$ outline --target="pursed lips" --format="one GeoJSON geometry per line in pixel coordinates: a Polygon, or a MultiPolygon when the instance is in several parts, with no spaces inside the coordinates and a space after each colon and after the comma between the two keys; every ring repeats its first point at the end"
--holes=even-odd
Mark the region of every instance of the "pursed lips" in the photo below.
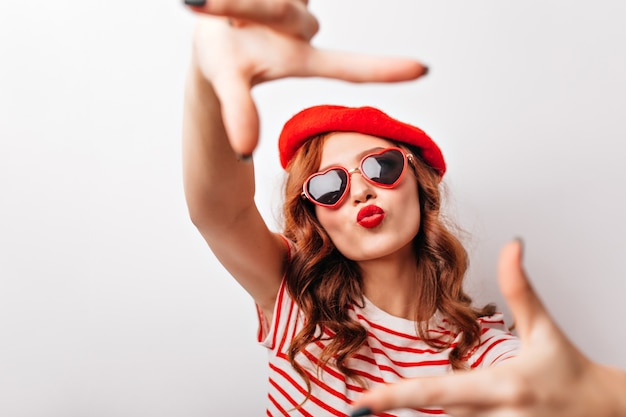
{"type": "Polygon", "coordinates": [[[357,223],[361,226],[367,228],[372,228],[377,226],[383,221],[385,214],[383,209],[375,205],[369,205],[364,207],[358,212],[357,217],[357,223]]]}

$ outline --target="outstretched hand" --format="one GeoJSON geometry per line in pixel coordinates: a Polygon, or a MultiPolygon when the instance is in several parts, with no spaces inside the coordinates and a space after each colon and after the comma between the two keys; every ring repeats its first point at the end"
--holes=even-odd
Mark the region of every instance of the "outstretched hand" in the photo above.
{"type": "Polygon", "coordinates": [[[263,82],[289,77],[322,77],[354,82],[394,82],[415,79],[426,73],[426,69],[420,62],[410,59],[383,57],[316,49],[309,42],[318,29],[317,20],[306,8],[306,1],[298,0],[211,0],[204,6],[191,8],[200,12],[194,37],[194,63],[205,79],[209,81],[220,101],[224,125],[234,152],[244,156],[251,155],[257,144],[259,133],[259,117],[251,93],[252,87],[263,82]]]}
{"type": "Polygon", "coordinates": [[[504,246],[501,252],[498,271],[500,288],[513,314],[522,345],[520,355],[492,368],[470,371],[438,377],[426,377],[406,380],[367,392],[353,404],[355,409],[353,416],[362,416],[396,408],[443,407],[448,414],[457,417],[470,417],[507,416],[512,417],[609,416],[618,400],[610,395],[615,388],[611,381],[624,378],[623,374],[617,375],[615,371],[591,362],[568,340],[550,316],[529,282],[522,266],[522,248],[520,242],[514,241],[504,246]],[[613,402],[604,400],[603,395],[609,395],[613,402]]]}

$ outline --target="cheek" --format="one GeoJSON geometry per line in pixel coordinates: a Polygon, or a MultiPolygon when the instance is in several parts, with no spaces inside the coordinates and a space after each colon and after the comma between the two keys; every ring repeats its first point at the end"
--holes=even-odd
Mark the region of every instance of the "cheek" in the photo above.
{"type": "Polygon", "coordinates": [[[329,209],[322,207],[316,206],[316,215],[321,225],[332,238],[333,232],[341,223],[340,209],[329,209]]]}
{"type": "Polygon", "coordinates": [[[406,227],[411,229],[416,235],[419,230],[421,219],[421,214],[420,203],[416,184],[406,184],[402,192],[402,196],[398,196],[396,203],[399,210],[399,215],[406,221],[406,227]]]}
{"type": "Polygon", "coordinates": [[[349,247],[351,239],[351,232],[349,229],[349,220],[347,215],[342,213],[341,208],[335,210],[331,210],[321,207],[316,207],[316,214],[319,222],[337,249],[342,253],[349,247]]]}

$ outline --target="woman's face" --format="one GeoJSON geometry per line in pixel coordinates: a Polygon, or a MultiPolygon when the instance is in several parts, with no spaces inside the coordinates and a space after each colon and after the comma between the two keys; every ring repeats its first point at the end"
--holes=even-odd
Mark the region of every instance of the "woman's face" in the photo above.
{"type": "MultiPolygon", "coordinates": [[[[389,189],[379,187],[368,182],[358,173],[351,174],[351,185],[343,202],[337,208],[315,207],[316,215],[338,250],[349,259],[360,262],[398,255],[412,256],[412,241],[419,231],[420,223],[420,212],[416,178],[411,168],[409,166],[397,187],[389,189]],[[365,206],[373,206],[364,210],[365,206]]],[[[342,166],[350,170],[357,167],[365,154],[396,145],[386,140],[378,137],[352,132],[337,132],[326,136],[323,148],[320,166],[320,171],[332,166],[342,166]]]]}

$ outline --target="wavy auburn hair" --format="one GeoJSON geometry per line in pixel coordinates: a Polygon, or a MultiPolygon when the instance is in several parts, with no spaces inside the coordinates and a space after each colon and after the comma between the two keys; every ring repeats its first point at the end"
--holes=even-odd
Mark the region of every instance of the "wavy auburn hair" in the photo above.
{"type": "MultiPolygon", "coordinates": [[[[284,220],[284,233],[298,248],[288,266],[285,279],[288,291],[305,316],[304,326],[291,342],[288,353],[291,364],[305,381],[310,395],[311,385],[308,375],[295,359],[309,344],[324,341],[329,342],[323,348],[319,359],[318,372],[328,364],[333,365],[345,375],[361,383],[356,373],[347,366],[347,362],[366,342],[367,330],[349,315],[350,305],[363,306],[362,280],[357,263],[349,260],[339,252],[316,217],[314,205],[301,197],[302,185],[309,175],[318,171],[326,135],[320,135],[306,142],[299,150],[287,168],[288,175],[285,187],[284,220]]],[[[468,265],[468,255],[458,238],[453,234],[441,215],[442,194],[439,173],[421,160],[419,149],[400,143],[394,143],[409,150],[414,156],[412,165],[418,186],[421,220],[420,229],[413,241],[418,283],[415,296],[418,301],[415,313],[416,333],[431,347],[442,350],[450,347],[453,340],[428,337],[430,318],[438,312],[453,325],[460,337],[448,356],[453,369],[466,369],[466,359],[479,341],[481,330],[476,318],[493,315],[496,307],[491,304],[481,308],[473,308],[471,298],[463,291],[463,281],[468,265]]]]}

